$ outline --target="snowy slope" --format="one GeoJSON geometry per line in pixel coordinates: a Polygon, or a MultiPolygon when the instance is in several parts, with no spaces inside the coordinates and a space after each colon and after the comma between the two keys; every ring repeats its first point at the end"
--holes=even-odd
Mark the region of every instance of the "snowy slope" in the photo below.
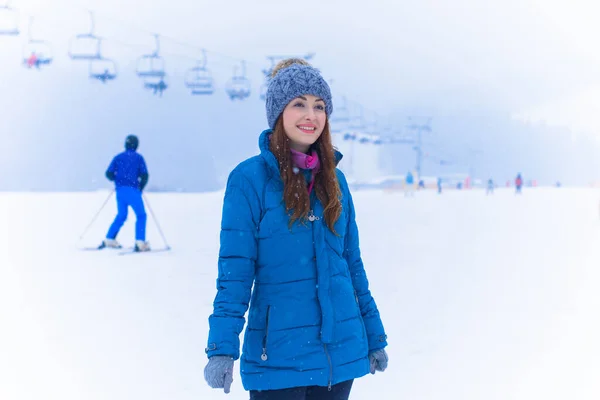
{"type": "MultiPolygon", "coordinates": [[[[437,193],[418,193],[414,199],[398,194],[369,191],[355,193],[363,254],[373,291],[389,335],[390,366],[387,372],[357,380],[351,399],[469,400],[600,399],[600,293],[600,244],[599,192],[590,189],[538,188],[518,197],[508,190],[500,190],[488,198],[482,191],[437,193]]],[[[198,194],[147,194],[173,252],[119,256],[114,252],[82,252],[76,247],[100,242],[116,210],[112,200],[80,244],[77,238],[109,193],[1,193],[0,203],[0,399],[91,400],[246,399],[237,370],[231,395],[207,388],[203,378],[208,319],[214,294],[222,193],[198,194]]],[[[129,246],[133,240],[133,216],[119,238],[129,246]]],[[[147,228],[152,245],[159,246],[161,241],[151,217],[147,228]]]]}

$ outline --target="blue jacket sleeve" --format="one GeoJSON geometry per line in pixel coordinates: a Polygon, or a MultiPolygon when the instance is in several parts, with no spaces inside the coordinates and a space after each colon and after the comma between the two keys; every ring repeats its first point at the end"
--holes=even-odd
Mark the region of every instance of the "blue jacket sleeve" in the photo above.
{"type": "Polygon", "coordinates": [[[139,169],[138,173],[140,176],[144,175],[148,175],[148,171],[146,163],[144,157],[140,155],[139,169]]]}
{"type": "Polygon", "coordinates": [[[357,224],[355,218],[355,211],[352,197],[345,181],[343,185],[346,189],[344,194],[347,198],[349,216],[345,242],[344,256],[349,266],[352,281],[367,333],[369,345],[369,352],[381,349],[387,346],[387,339],[377,306],[373,297],[369,289],[369,284],[361,256],[359,244],[359,234],[357,224]]]}
{"type": "Polygon", "coordinates": [[[106,178],[111,181],[114,181],[115,177],[116,169],[116,161],[117,157],[114,157],[111,162],[105,173],[106,178]]]}
{"type": "Polygon", "coordinates": [[[224,197],[220,238],[220,247],[218,265],[217,292],[213,305],[213,313],[209,318],[209,329],[208,345],[206,352],[209,358],[216,355],[228,355],[237,360],[240,355],[240,343],[239,336],[245,323],[245,314],[248,309],[255,272],[255,264],[257,257],[257,229],[260,216],[260,201],[249,180],[240,172],[234,170],[229,177],[224,197]]]}
{"type": "Polygon", "coordinates": [[[142,192],[143,191],[148,182],[149,178],[148,170],[145,161],[145,159],[140,154],[140,162],[138,174],[139,182],[139,188],[142,192]]]}

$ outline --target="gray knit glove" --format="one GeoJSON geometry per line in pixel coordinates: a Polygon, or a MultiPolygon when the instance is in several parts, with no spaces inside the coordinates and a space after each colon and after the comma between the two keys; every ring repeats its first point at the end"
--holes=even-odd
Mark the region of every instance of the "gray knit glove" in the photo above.
{"type": "Polygon", "coordinates": [[[212,356],[209,360],[204,370],[204,376],[206,381],[211,388],[223,388],[226,394],[230,392],[230,388],[233,381],[233,369],[234,361],[232,357],[228,356],[212,356]]]}
{"type": "Polygon", "coordinates": [[[369,354],[370,368],[370,373],[374,375],[376,371],[384,372],[387,367],[388,363],[388,356],[384,348],[373,352],[369,354]]]}

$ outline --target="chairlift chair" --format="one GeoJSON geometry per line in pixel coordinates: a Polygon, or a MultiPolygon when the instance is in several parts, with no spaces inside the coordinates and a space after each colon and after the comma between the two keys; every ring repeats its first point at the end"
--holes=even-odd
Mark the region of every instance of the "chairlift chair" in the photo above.
{"type": "Polygon", "coordinates": [[[4,4],[0,4],[0,35],[7,36],[16,36],[20,34],[18,23],[19,19],[18,12],[10,6],[10,1],[5,1],[4,4]]]}
{"type": "Polygon", "coordinates": [[[159,54],[160,49],[159,36],[154,34],[156,43],[156,48],[154,52],[150,54],[143,55],[138,58],[136,72],[137,76],[143,78],[162,78],[166,76],[165,61],[159,54]]]}
{"type": "Polygon", "coordinates": [[[155,54],[149,55],[143,55],[140,57],[138,59],[136,71],[137,76],[143,78],[151,77],[160,78],[166,75],[164,59],[159,56],[155,54]]]}
{"type": "Polygon", "coordinates": [[[78,34],[69,40],[68,55],[73,60],[96,60],[102,58],[100,52],[100,45],[101,39],[94,34],[95,23],[93,13],[90,11],[91,28],[89,33],[78,34]]]}
{"type": "Polygon", "coordinates": [[[190,69],[186,72],[184,82],[187,88],[191,89],[191,95],[212,95],[215,89],[214,84],[214,80],[210,71],[206,67],[207,58],[206,57],[206,51],[202,50],[203,54],[203,58],[198,61],[198,65],[190,69]]]}
{"type": "Polygon", "coordinates": [[[214,81],[209,71],[199,67],[193,67],[186,73],[185,80],[185,86],[192,90],[189,92],[193,95],[210,95],[214,93],[214,81]]]}
{"type": "Polygon", "coordinates": [[[234,73],[231,79],[227,83],[226,87],[226,91],[232,101],[236,99],[242,100],[250,96],[251,92],[251,85],[249,80],[246,76],[245,71],[245,63],[243,60],[241,63],[241,73],[237,73],[238,69],[238,65],[234,66],[234,73]]]}
{"type": "Polygon", "coordinates": [[[51,46],[48,42],[41,40],[36,40],[32,38],[32,31],[33,17],[31,17],[29,22],[28,41],[23,50],[23,63],[27,68],[35,67],[39,69],[41,65],[48,65],[52,63],[53,59],[53,54],[51,46]]]}
{"type": "Polygon", "coordinates": [[[229,82],[226,90],[231,100],[240,99],[238,100],[243,100],[247,98],[251,95],[251,88],[250,83],[248,79],[243,77],[233,77],[231,81],[229,82]]]}

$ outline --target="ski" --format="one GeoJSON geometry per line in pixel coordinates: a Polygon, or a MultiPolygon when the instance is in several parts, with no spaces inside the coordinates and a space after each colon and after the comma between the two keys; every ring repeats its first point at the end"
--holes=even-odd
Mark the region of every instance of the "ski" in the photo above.
{"type": "Polygon", "coordinates": [[[83,247],[79,248],[79,250],[84,251],[90,251],[113,250],[123,250],[123,247],[117,248],[111,248],[99,246],[95,246],[97,247],[83,247]]]}
{"type": "Polygon", "coordinates": [[[172,249],[169,247],[165,247],[163,248],[151,249],[147,251],[136,251],[132,248],[118,253],[120,255],[140,254],[149,253],[153,253],[170,251],[172,249]]]}

